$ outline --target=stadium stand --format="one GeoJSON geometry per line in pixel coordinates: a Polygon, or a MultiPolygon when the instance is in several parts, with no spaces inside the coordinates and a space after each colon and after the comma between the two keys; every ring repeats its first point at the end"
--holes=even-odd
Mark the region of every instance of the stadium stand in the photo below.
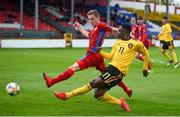
{"type": "MultiPolygon", "coordinates": [[[[39,0],[39,12],[38,27],[38,31],[52,31],[60,34],[59,35],[55,37],[63,38],[63,33],[67,32],[71,32],[75,34],[77,33],[76,38],[84,38],[78,33],[73,29],[71,19],[70,1],[66,1],[64,4],[63,1],[54,0],[50,0],[42,1],[44,0],[39,0]]],[[[19,1],[10,0],[6,1],[7,0],[2,0],[0,6],[0,29],[4,30],[5,31],[11,30],[20,29],[20,6],[19,1]]],[[[92,27],[88,21],[87,18],[86,14],[88,10],[93,9],[94,9],[98,10],[101,14],[101,20],[105,22],[106,22],[107,0],[103,0],[99,1],[95,0],[84,0],[84,5],[78,2],[80,0],[76,1],[75,2],[75,11],[73,19],[73,22],[78,21],[82,24],[84,29],[88,30],[92,29],[92,27]]],[[[115,6],[111,6],[110,9],[110,25],[113,26],[117,27],[122,23],[129,23],[130,25],[130,18],[133,17],[137,18],[137,14],[128,11],[122,8],[117,3],[115,6]]],[[[34,25],[35,20],[34,15],[34,0],[26,0],[26,2],[24,2],[24,7],[25,7],[23,15],[23,30],[32,30],[32,32],[35,28],[35,23],[34,25]]],[[[158,34],[161,29],[160,25],[150,21],[146,21],[148,28],[152,35],[154,35],[158,34]]],[[[111,34],[106,38],[116,38],[116,34],[111,34]]],[[[172,34],[176,36],[177,38],[177,34],[172,34]]]]}
{"type": "MultiPolygon", "coordinates": [[[[2,12],[1,10],[0,13],[1,17],[0,18],[1,25],[0,28],[4,28],[5,30],[12,29],[20,29],[20,13],[17,6],[7,1],[2,1],[1,6],[1,8],[3,8],[2,12]]],[[[35,26],[34,24],[35,20],[34,17],[31,16],[25,13],[23,15],[24,20],[23,21],[23,29],[26,30],[33,30],[35,26]]],[[[39,21],[38,30],[41,31],[45,30],[46,31],[53,31],[57,30],[55,29],[51,26],[47,24],[39,19],[39,21]]]]}

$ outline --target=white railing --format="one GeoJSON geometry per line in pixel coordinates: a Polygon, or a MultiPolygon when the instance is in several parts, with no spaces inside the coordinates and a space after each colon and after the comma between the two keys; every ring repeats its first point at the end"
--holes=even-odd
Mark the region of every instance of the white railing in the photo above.
{"type": "MultiPolygon", "coordinates": [[[[66,43],[64,39],[48,39],[50,40],[46,39],[32,40],[19,39],[17,40],[18,39],[8,40],[4,39],[2,40],[1,41],[1,48],[64,48],[66,47],[66,43]]],[[[72,47],[75,48],[87,48],[89,44],[89,40],[87,39],[73,39],[72,43],[72,47]]],[[[102,47],[112,47],[116,40],[117,39],[106,39],[105,38],[104,43],[102,47]]],[[[175,47],[180,47],[180,40],[174,40],[174,43],[175,47]]],[[[153,44],[155,44],[155,46],[159,46],[160,44],[158,40],[153,40],[153,44]]]]}
{"type": "Polygon", "coordinates": [[[20,24],[16,22],[14,23],[0,23],[0,28],[15,28],[20,29],[20,24]]]}

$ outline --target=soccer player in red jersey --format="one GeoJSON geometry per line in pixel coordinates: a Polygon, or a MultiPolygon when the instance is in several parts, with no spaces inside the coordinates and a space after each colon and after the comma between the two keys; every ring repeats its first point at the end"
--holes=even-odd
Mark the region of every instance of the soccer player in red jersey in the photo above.
{"type": "Polygon", "coordinates": [[[131,38],[136,39],[134,40],[138,40],[139,36],[138,25],[136,24],[136,20],[133,16],[131,19],[131,33],[130,31],[131,38]]]}
{"type": "Polygon", "coordinates": [[[149,48],[150,44],[150,40],[148,39],[148,35],[147,28],[146,24],[143,23],[143,19],[140,15],[138,18],[138,27],[139,35],[139,39],[144,45],[147,49],[149,48]]]}
{"type": "MultiPolygon", "coordinates": [[[[77,61],[72,65],[65,71],[57,76],[56,78],[52,78],[46,74],[44,72],[43,75],[45,82],[46,80],[47,87],[51,87],[53,84],[69,79],[74,73],[75,72],[81,70],[86,69],[90,67],[97,67],[95,68],[102,72],[105,70],[105,65],[103,57],[97,52],[102,45],[104,40],[105,33],[114,31],[118,32],[118,28],[111,27],[102,22],[100,22],[100,16],[98,11],[94,10],[90,10],[87,14],[89,20],[93,27],[92,31],[89,32],[82,28],[82,26],[77,22],[75,22],[74,26],[76,30],[80,31],[84,36],[90,39],[89,42],[89,46],[87,49],[87,51],[84,57],[77,61]]],[[[132,90],[130,89],[121,81],[118,85],[123,88],[123,89],[127,94],[130,97],[132,94],[132,90]]]]}

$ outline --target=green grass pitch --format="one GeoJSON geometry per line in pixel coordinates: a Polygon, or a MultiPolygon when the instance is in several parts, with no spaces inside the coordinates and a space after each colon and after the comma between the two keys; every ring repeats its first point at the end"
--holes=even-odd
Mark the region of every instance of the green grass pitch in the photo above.
{"type": "MultiPolygon", "coordinates": [[[[124,82],[133,89],[133,96],[130,98],[117,86],[110,90],[110,94],[118,98],[122,97],[126,97],[128,103],[132,110],[132,112],[128,113],[122,110],[119,105],[114,105],[101,102],[96,100],[93,96],[93,91],[81,96],[74,97],[69,100],[65,101],[58,100],[53,94],[54,90],[63,91],[68,91],[82,86],[101,74],[93,68],[78,72],[71,78],[61,83],[55,85],[51,88],[47,89],[45,83],[42,77],[42,72],[45,72],[52,76],[56,76],[63,71],[70,65],[74,63],[77,59],[83,56],[85,52],[85,49],[71,49],[73,48],[65,49],[58,48],[54,49],[0,49],[0,116],[7,115],[19,116],[22,115],[35,115],[42,116],[46,115],[48,116],[52,115],[67,116],[73,115],[80,116],[82,115],[87,116],[91,115],[94,116],[113,116],[134,115],[138,116],[143,115],[159,116],[164,115],[180,115],[180,68],[174,70],[173,66],[167,67],[165,58],[159,51],[158,53],[158,48],[150,48],[150,55],[153,60],[154,58],[154,64],[153,73],[151,73],[147,79],[142,76],[142,69],[143,63],[134,58],[134,62],[131,66],[128,75],[124,78],[124,82]],[[20,85],[21,89],[19,94],[15,96],[9,96],[5,90],[5,86],[10,82],[16,82],[20,85]]],[[[180,48],[176,48],[175,50],[180,59],[180,48]]],[[[110,48],[106,48],[105,51],[110,51],[110,48]]],[[[108,61],[105,62],[108,64],[108,61]]]]}

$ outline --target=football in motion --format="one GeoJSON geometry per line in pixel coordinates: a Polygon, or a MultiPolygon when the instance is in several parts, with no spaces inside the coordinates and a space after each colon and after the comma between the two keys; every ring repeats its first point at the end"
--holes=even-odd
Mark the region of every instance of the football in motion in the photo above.
{"type": "Polygon", "coordinates": [[[6,91],[9,95],[14,96],[18,94],[20,90],[20,87],[17,83],[13,82],[8,84],[7,83],[6,90],[6,91]]]}

